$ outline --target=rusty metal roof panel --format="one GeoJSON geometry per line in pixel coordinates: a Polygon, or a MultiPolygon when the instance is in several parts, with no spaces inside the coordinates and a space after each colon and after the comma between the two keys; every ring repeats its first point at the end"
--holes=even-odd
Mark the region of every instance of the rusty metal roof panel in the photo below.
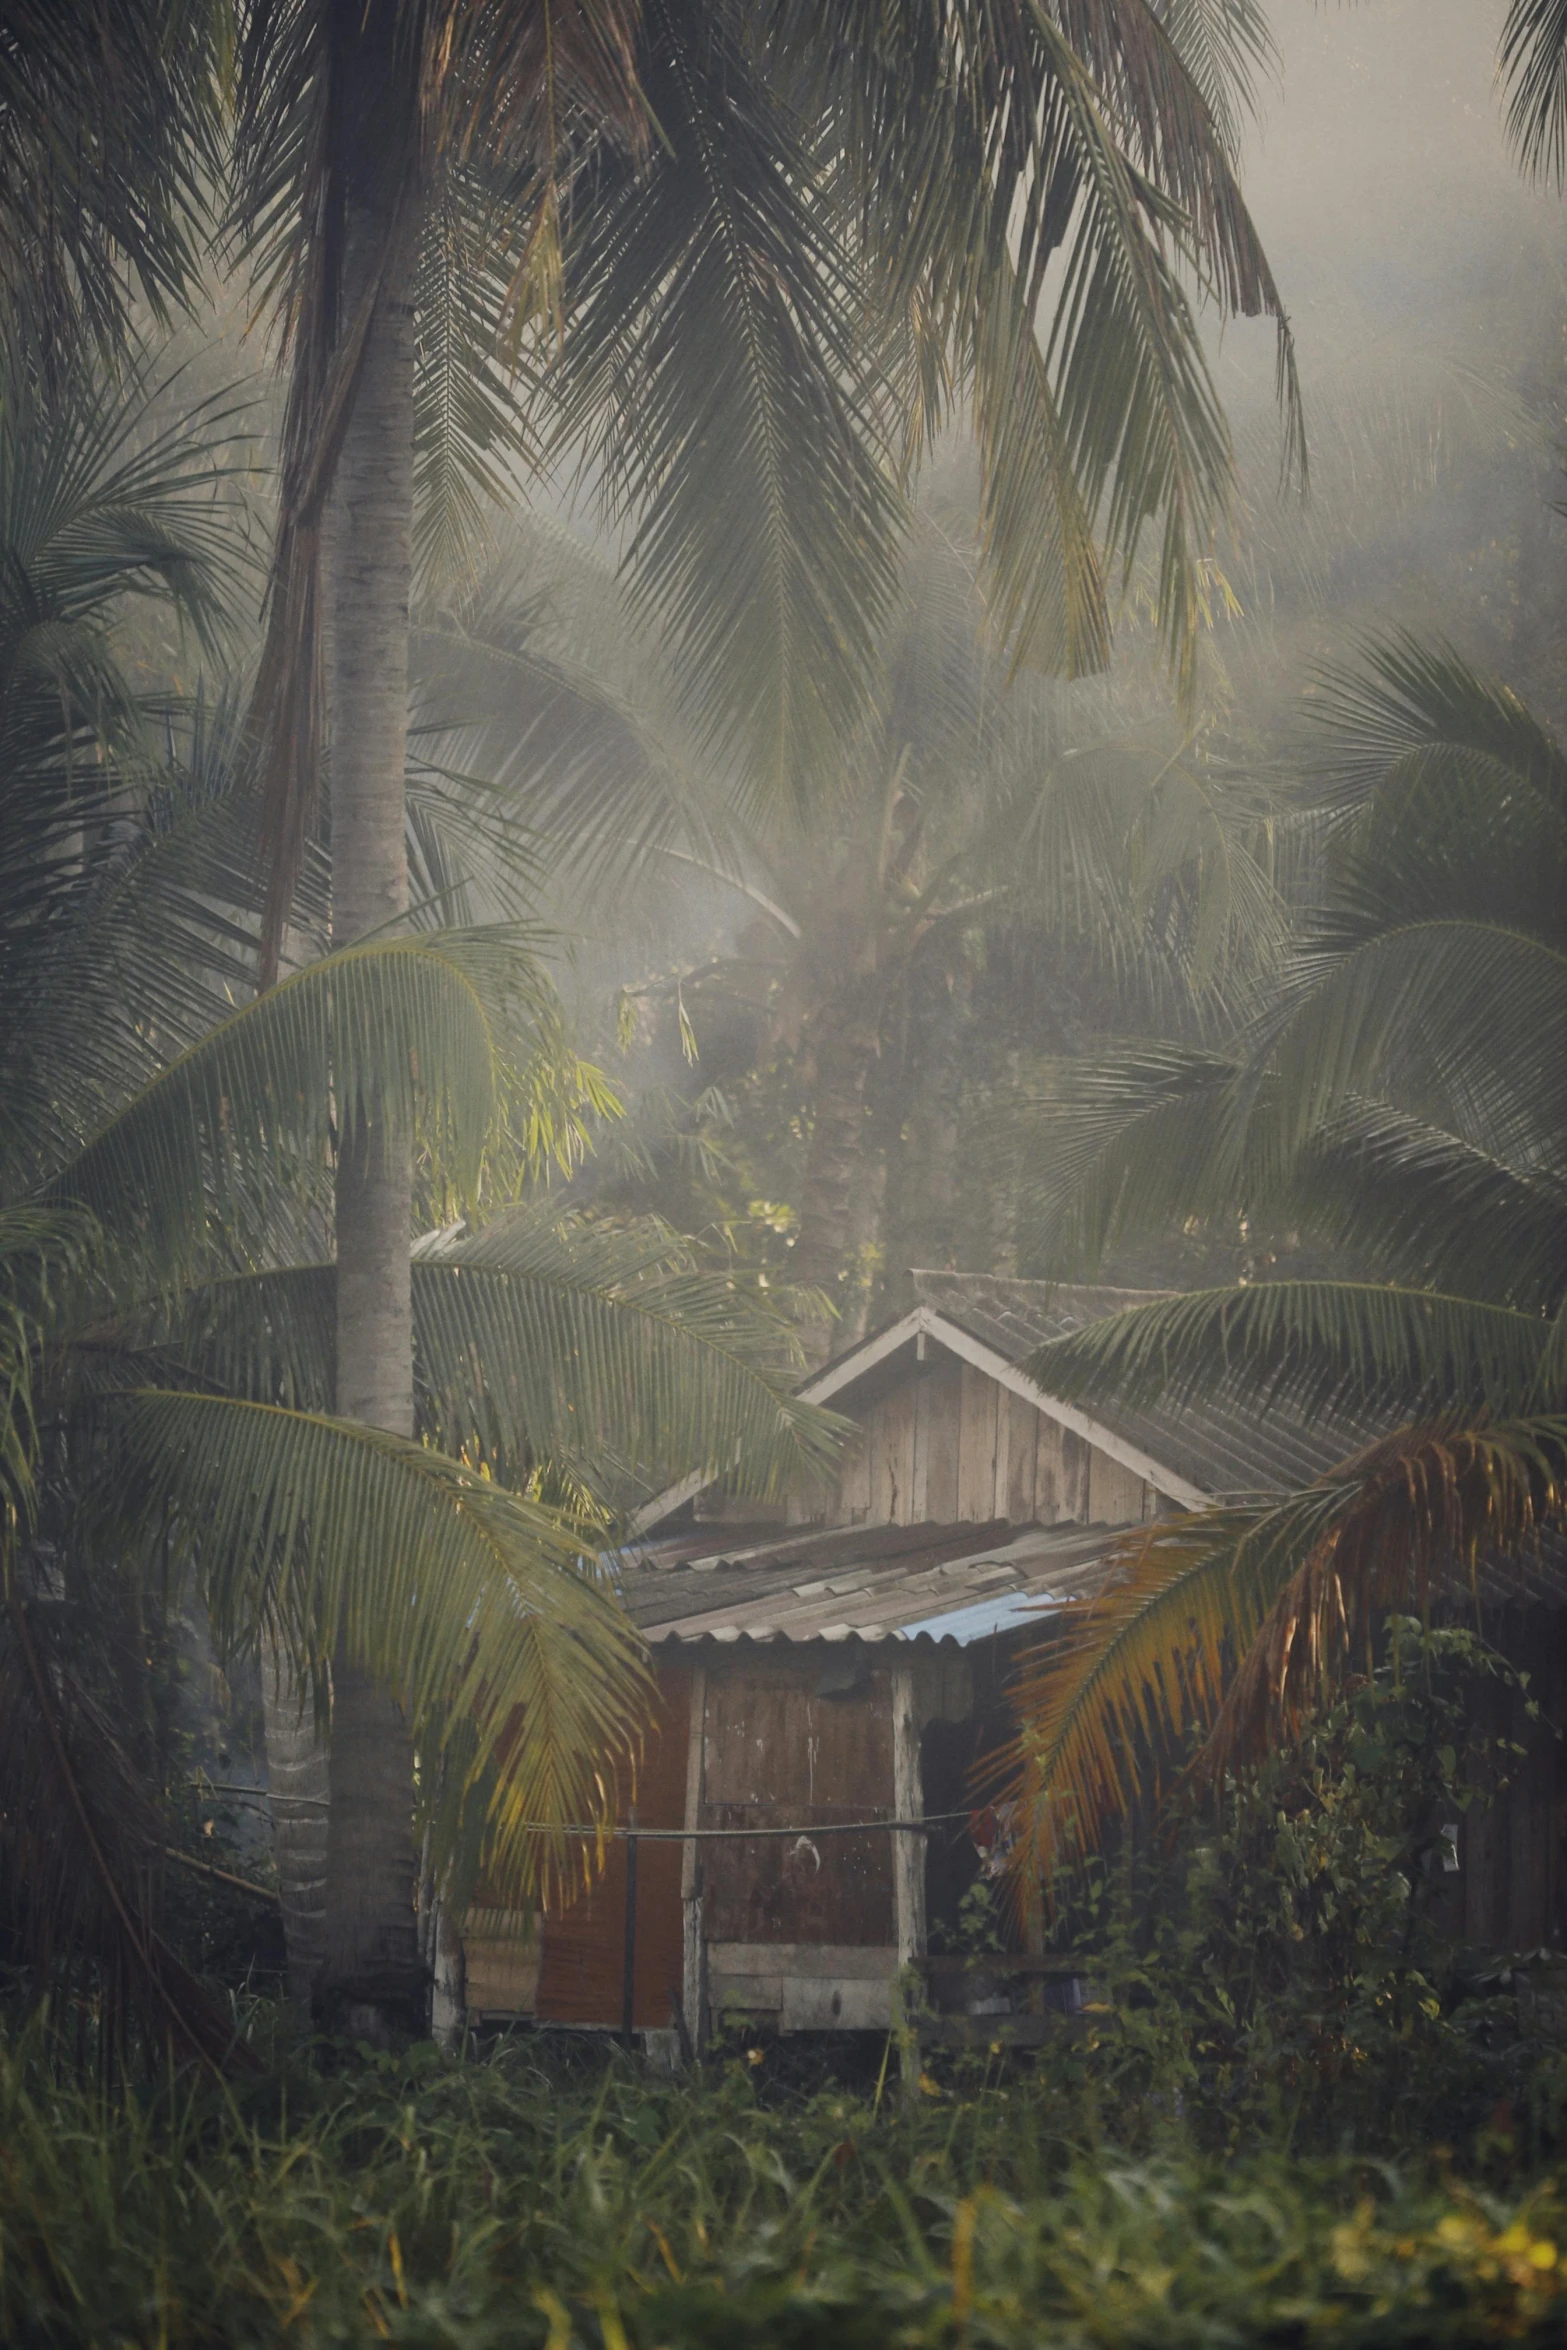
{"type": "Polygon", "coordinates": [[[1056,1606],[1097,1594],[1104,1581],[1103,1557],[1117,1530],[1104,1526],[1015,1527],[997,1522],[794,1531],[767,1544],[743,1529],[699,1528],[671,1541],[633,1544],[617,1555],[621,1595],[651,1643],[953,1639],[963,1643],[1056,1606]]]}

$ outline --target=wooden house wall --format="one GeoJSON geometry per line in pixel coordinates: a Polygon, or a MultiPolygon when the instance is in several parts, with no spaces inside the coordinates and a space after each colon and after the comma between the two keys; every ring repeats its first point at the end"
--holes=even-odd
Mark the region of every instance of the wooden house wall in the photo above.
{"type": "MultiPolygon", "coordinates": [[[[894,1965],[895,1909],[892,1839],[885,1833],[810,1837],[811,1827],[895,1816],[891,1668],[820,1647],[799,1651],[722,1654],[700,1672],[678,1661],[660,1665],[658,1714],[635,1780],[639,1823],[650,1828],[760,1829],[799,1823],[799,1837],[737,1836],[698,1845],[703,1940],[732,1955],[769,1949],[851,1953],[842,1963],[853,1976],[855,1949],[877,1954],[863,1993],[885,2010],[894,1965]]],[[[625,1841],[615,1839],[589,1889],[534,1920],[476,1903],[463,1925],[469,2011],[575,2025],[617,2026],[621,2022],[627,1877],[625,1841]]],[[[683,1844],[670,1839],[639,1844],[633,2012],[637,2028],[669,2028],[681,1992],[684,1957],[683,1844]]],[[[961,1705],[968,1682],[960,1668],[945,1660],[927,1703],[961,1705]]],[[[630,1783],[619,1789],[616,1818],[628,1818],[630,1783]]]]}
{"type": "Polygon", "coordinates": [[[822,1694],[822,1684],[846,1658],[817,1648],[799,1655],[751,1656],[707,1674],[699,1825],[729,1830],[799,1823],[804,1832],[795,1840],[774,1836],[710,1842],[702,1847],[703,1931],[709,1943],[886,1946],[894,1940],[891,1838],[884,1834],[809,1836],[809,1827],[893,1816],[893,1753],[888,1668],[867,1666],[857,1684],[839,1694],[822,1694]]]}
{"type": "Polygon", "coordinates": [[[1471,1808],[1460,1824],[1460,1870],[1447,1889],[1446,1919],[1457,1939],[1478,1949],[1516,1953],[1562,1945],[1567,1936],[1567,1619],[1557,1611],[1509,1609],[1488,1613],[1481,1628],[1487,1640],[1528,1675],[1527,1696],[1492,1679],[1475,1682],[1470,1701],[1472,1715],[1484,1734],[1522,1747],[1507,1787],[1493,1804],[1471,1808]],[[1537,1717],[1526,1711],[1531,1702],[1540,1708],[1537,1717]]]}
{"type": "Polygon", "coordinates": [[[869,1406],[862,1416],[863,1433],[841,1470],[836,1486],[793,1495],[789,1510],[790,1523],[824,1522],[830,1525],[985,1522],[1001,1517],[1015,1523],[1138,1522],[1156,1515],[1160,1497],[1141,1477],[974,1366],[933,1348],[932,1357],[869,1406]]]}
{"type": "MultiPolygon", "coordinates": [[[[545,1913],[533,2011],[544,2022],[616,2025],[621,2021],[627,1883],[626,1844],[616,1839],[607,1848],[604,1867],[583,1896],[545,1913]]],[[[636,2027],[667,2029],[681,1994],[683,1954],[681,1902],[681,1846],[672,1840],[639,1844],[633,2010],[636,2027]]],[[[658,1712],[634,1783],[639,1822],[647,1827],[683,1827],[691,1690],[690,1670],[675,1664],[660,1671],[658,1712]]],[[[633,1794],[628,1783],[620,1788],[617,1817],[626,1819],[633,1794]]],[[[470,1984],[469,2007],[478,2005],[470,1984]]]]}

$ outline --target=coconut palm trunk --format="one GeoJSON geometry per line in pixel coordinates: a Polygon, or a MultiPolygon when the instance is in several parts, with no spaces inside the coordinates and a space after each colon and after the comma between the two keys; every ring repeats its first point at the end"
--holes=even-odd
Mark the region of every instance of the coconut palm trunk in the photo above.
{"type": "MultiPolygon", "coordinates": [[[[399,233],[375,199],[374,108],[367,106],[359,124],[370,200],[348,185],[342,315],[351,321],[376,271],[382,275],[336,475],[327,541],[332,809],[333,945],[338,948],[397,921],[406,913],[405,774],[413,484],[413,336],[410,241],[388,256],[386,239],[399,233]]],[[[416,1931],[412,1745],[395,1699],[340,1652],[334,1663],[325,1899],[313,2003],[321,2020],[372,2039],[423,2026],[424,1984],[416,1931]]],[[[336,1405],[339,1414],[410,1437],[414,1431],[411,1300],[412,1136],[388,1122],[383,1103],[339,1104],[343,1126],[336,1185],[336,1405]]]]}

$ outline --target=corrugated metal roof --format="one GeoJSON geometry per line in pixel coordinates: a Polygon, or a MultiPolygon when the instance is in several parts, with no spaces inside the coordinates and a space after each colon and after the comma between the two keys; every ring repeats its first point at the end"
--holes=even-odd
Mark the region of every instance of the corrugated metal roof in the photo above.
{"type": "Polygon", "coordinates": [[[1106,1526],[1017,1527],[998,1520],[987,1524],[888,1526],[799,1530],[700,1526],[678,1536],[628,1545],[617,1557],[623,1601],[651,1643],[950,1639],[962,1645],[1061,1605],[1098,1594],[1104,1583],[1103,1555],[1116,1531],[1106,1526]]]}
{"type": "MultiPolygon", "coordinates": [[[[1201,1403],[1137,1411],[1097,1399],[1092,1407],[1094,1420],[1216,1501],[1252,1499],[1301,1488],[1367,1442],[1371,1431],[1338,1415],[1324,1415],[1309,1422],[1285,1405],[1249,1408],[1239,1403],[1201,1403]]],[[[1015,1367],[1039,1346],[1124,1308],[1148,1302],[1165,1293],[1097,1287],[1054,1285],[1028,1279],[918,1270],[913,1276],[918,1300],[1015,1367]]]]}

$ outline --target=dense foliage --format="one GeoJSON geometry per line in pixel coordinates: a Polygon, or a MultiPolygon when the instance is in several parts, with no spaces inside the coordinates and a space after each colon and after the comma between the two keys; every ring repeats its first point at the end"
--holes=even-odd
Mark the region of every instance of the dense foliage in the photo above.
{"type": "Polygon", "coordinates": [[[1151,1835],[1132,1835],[1116,1860],[1097,1859],[1059,1887],[1055,1931],[1068,1947],[1094,1952],[1107,2016],[1097,2038],[1120,2089],[1178,2105],[1205,2146],[1235,2148],[1281,2128],[1297,2146],[1463,2143],[1490,2116],[1501,2133],[1554,2143],[1567,2076],[1553,2048],[1548,1963],[1535,1982],[1524,1959],[1510,1969],[1463,1946],[1456,1886],[1460,1821],[1504,1793],[1524,1751],[1513,1732],[1535,1716],[1526,1678],[1467,1629],[1392,1619],[1382,1659],[1315,1716],[1286,1748],[1226,1777],[1216,1801],[1188,1802],[1151,1835]]]}
{"type": "Polygon", "coordinates": [[[1167,2106],[1125,2095],[1097,2101],[1080,2067],[922,2082],[907,2104],[892,2077],[779,2101],[744,2055],[695,2083],[659,2083],[615,2058],[600,2070],[562,2066],[525,2041],[463,2065],[423,2048],[408,2060],[359,2058],[328,2074],[285,2065],[262,2084],[227,2095],[176,2088],[112,2115],[42,2069],[35,2044],[11,2045],[0,2063],[0,2330],[8,2339],[54,2345],[402,2344],[654,2350],[654,2345],[938,2345],[1462,2342],[1558,2339],[1567,2308],[1567,2213],[1552,2187],[1514,2179],[1493,2148],[1489,2181],[1468,2181],[1442,2151],[1399,2167],[1344,2154],[1301,2162],[1274,2145],[1221,2161],[1197,2151],[1167,2106]]]}

